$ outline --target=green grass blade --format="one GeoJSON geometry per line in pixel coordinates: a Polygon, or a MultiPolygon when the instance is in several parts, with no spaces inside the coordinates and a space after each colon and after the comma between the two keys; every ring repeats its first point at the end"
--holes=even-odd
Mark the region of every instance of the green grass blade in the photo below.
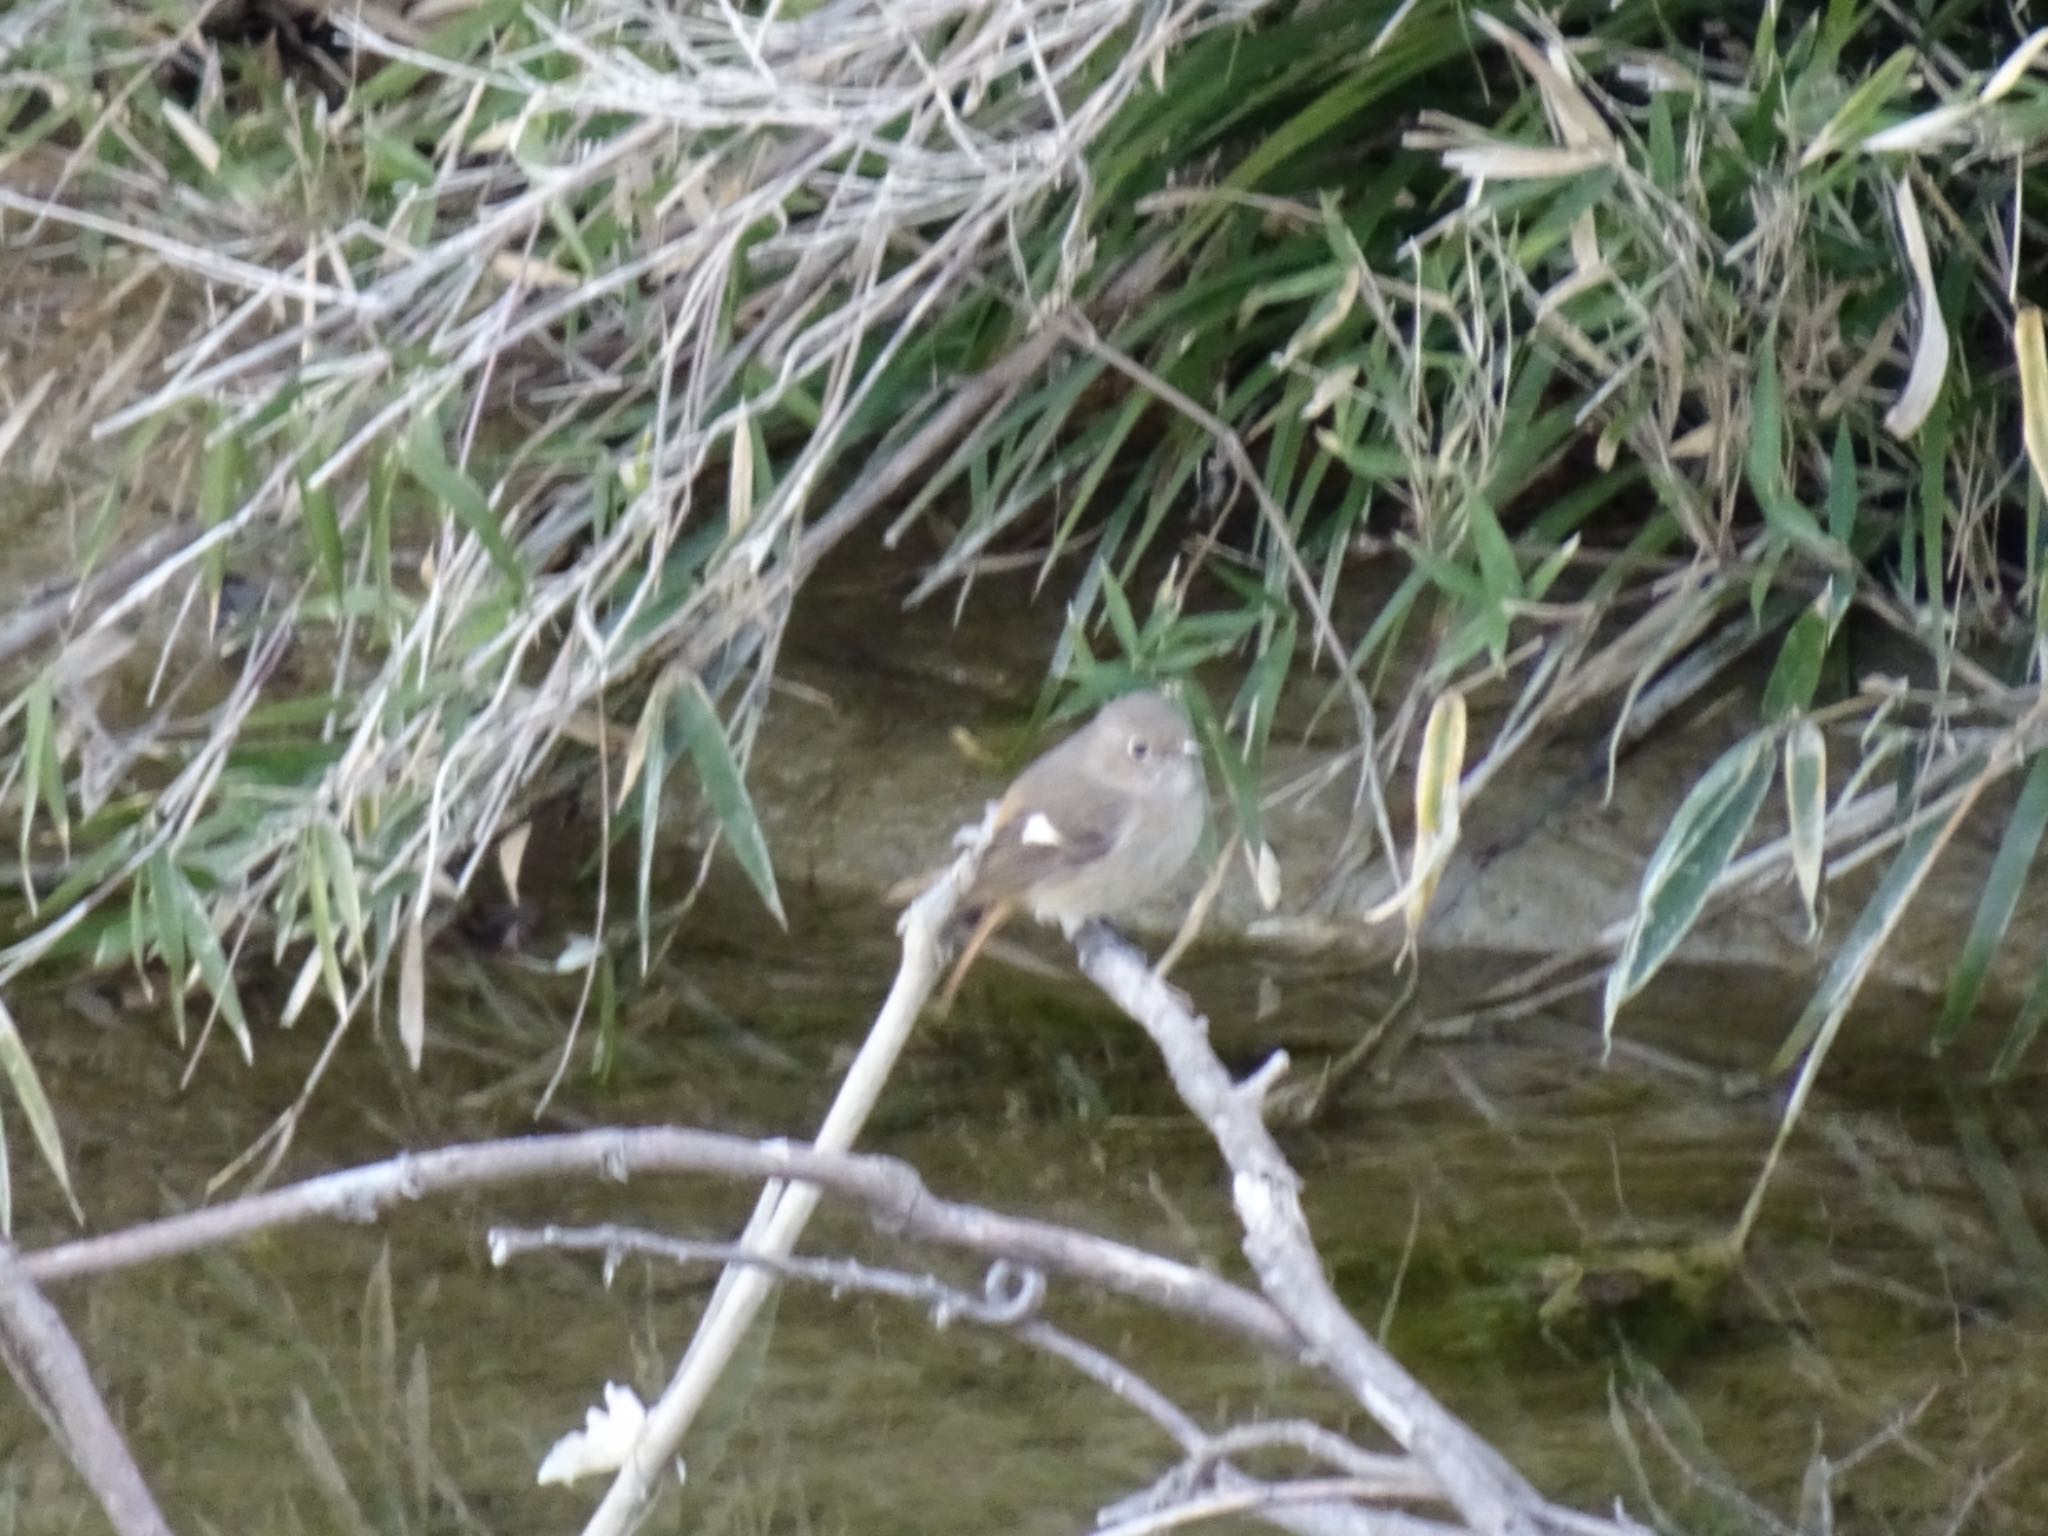
{"type": "Polygon", "coordinates": [[[1990,1070],[1990,1077],[1996,1081],[2008,1080],[2016,1070],[2037,1037],[2044,1022],[2048,1022],[2048,956],[2044,956],[2035,973],[2027,995],[1990,1070]]]}
{"type": "MultiPolygon", "coordinates": [[[[650,963],[652,870],[660,820],[663,790],[670,762],[666,722],[670,681],[665,675],[655,686],[647,702],[636,735],[636,744],[641,744],[643,755],[638,768],[640,792],[638,854],[636,874],[636,920],[644,976],[650,963]]],[[[634,771],[629,760],[628,775],[634,771]]]]}
{"type": "Polygon", "coordinates": [[[1762,712],[1767,720],[1782,721],[1810,706],[1818,684],[1830,636],[1825,593],[1796,617],[1786,636],[1765,689],[1762,712]]]}
{"type": "Polygon", "coordinates": [[[150,858],[147,874],[149,901],[145,917],[157,950],[165,965],[177,1039],[182,1047],[186,1039],[185,987],[188,965],[185,944],[185,925],[176,900],[176,879],[168,853],[160,850],[150,858]]]}
{"type": "Polygon", "coordinates": [[[524,596],[525,574],[497,518],[477,484],[447,460],[435,417],[423,416],[405,443],[405,464],[410,475],[430,495],[442,503],[465,529],[477,537],[518,595],[524,596]]]}
{"type": "Polygon", "coordinates": [[[1990,962],[2010,925],[2048,821],[2048,750],[2037,754],[2008,820],[1995,859],[1983,887],[1973,922],[1950,980],[1942,1010],[1929,1046],[1937,1055],[1955,1039],[1975,1009],[1990,962]]]}
{"type": "Polygon", "coordinates": [[[787,920],[776,884],[765,838],[725,730],[700,682],[692,675],[676,692],[677,724],[728,844],[778,924],[786,929],[787,920]]]}
{"type": "Polygon", "coordinates": [[[173,881],[187,949],[196,962],[202,978],[238,1046],[245,1064],[253,1062],[253,1045],[235,981],[216,932],[197,890],[180,870],[173,869],[173,881]]]}
{"type": "Polygon", "coordinates": [[[302,474],[299,483],[301,510],[315,563],[330,593],[339,602],[345,585],[345,551],[336,504],[331,489],[310,487],[302,474]]]}
{"type": "MultiPolygon", "coordinates": [[[[27,1118],[37,1146],[75,1214],[80,1214],[56,1117],[10,1011],[0,999],[0,1073],[4,1073],[27,1118]]],[[[0,1164],[0,1198],[8,1201],[8,1208],[0,1213],[0,1230],[11,1230],[11,1183],[0,1164]]]]}
{"type": "Polygon", "coordinates": [[[1774,1059],[1770,1071],[1784,1072],[1810,1044],[1823,1052],[1852,1003],[1885,941],[1891,936],[1945,841],[1951,819],[1930,818],[1907,837],[1835,955],[1821,984],[1774,1059]]]}

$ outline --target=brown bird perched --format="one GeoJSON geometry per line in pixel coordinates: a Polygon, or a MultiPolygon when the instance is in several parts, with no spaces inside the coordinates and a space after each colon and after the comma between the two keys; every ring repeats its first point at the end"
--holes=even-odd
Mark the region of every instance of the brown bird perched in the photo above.
{"type": "Polygon", "coordinates": [[[940,1013],[949,1009],[968,968],[989,937],[1021,905],[1041,922],[1057,922],[1068,935],[1090,919],[1124,913],[1161,889],[1179,873],[1196,847],[1205,818],[1206,792],[1198,745],[1182,709],[1154,691],[1127,694],[1107,704],[1088,725],[1034,761],[1015,780],[996,807],[995,828],[962,905],[981,914],[937,1002],[940,1013]]]}

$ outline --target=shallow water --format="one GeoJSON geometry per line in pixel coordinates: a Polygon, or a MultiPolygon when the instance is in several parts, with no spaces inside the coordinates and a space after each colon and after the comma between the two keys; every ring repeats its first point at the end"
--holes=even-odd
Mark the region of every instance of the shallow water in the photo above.
{"type": "MultiPolygon", "coordinates": [[[[1611,1263],[1591,1287],[1614,1306],[1596,1316],[1539,1316],[1565,1255],[1587,1261],[1719,1236],[1739,1209],[1770,1137],[1774,1103],[1621,1061],[1604,1069],[1571,1011],[1494,1036],[1420,1047],[1318,1129],[1288,1133],[1316,1230],[1342,1292],[1413,1370],[1556,1497],[1651,1515],[1614,1424],[1623,1421],[1665,1514],[1695,1531],[1759,1528],[1722,1484],[1796,1521],[1800,1477],[1817,1447],[1837,1462],[1925,1401],[1916,1423],[1860,1462],[1836,1490],[1838,1529],[1942,1531],[1978,1472],[2004,1468],[1958,1529],[2029,1530],[2048,1367],[2043,1254],[2028,1222],[2048,1175],[2036,1088],[1993,1099],[1944,1085],[1910,1059],[1815,1104],[1773,1191],[1749,1264],[1699,1315],[1650,1296],[1622,1305],[1637,1270],[1611,1263]]],[[[595,1260],[550,1254],[491,1270],[482,1235],[493,1222],[625,1220],[707,1238],[736,1231],[750,1194],[705,1183],[643,1180],[628,1187],[531,1189],[409,1212],[382,1229],[308,1229],[55,1291],[175,1526],[186,1531],[554,1532],[576,1528],[599,1488],[535,1490],[533,1468],[609,1377],[655,1391],[687,1339],[711,1278],[625,1263],[608,1291],[595,1260]]],[[[1062,1367],[970,1326],[940,1331],[905,1304],[797,1290],[782,1297],[769,1347],[691,1445],[692,1490],[666,1499],[648,1529],[702,1532],[1068,1532],[1172,1464],[1163,1436],[1062,1367]]],[[[1212,1148],[1179,1110],[1145,1039],[1079,983],[988,965],[951,1019],[912,1043],[866,1144],[911,1159],[944,1195],[1074,1223],[1241,1275],[1234,1228],[1212,1148]]],[[[572,1069],[541,1128],[670,1120],[766,1134],[813,1125],[894,964],[885,920],[867,911],[796,914],[801,941],[760,934],[736,911],[692,923],[653,986],[629,1002],[609,1079],[572,1069]]],[[[215,1044],[180,1098],[181,1052],[151,1010],[85,1010],[49,995],[21,1001],[95,1230],[187,1204],[293,1095],[319,1043],[315,1024],[262,1039],[253,1071],[215,1044]]],[[[418,1080],[368,1031],[344,1050],[279,1175],[291,1178],[412,1148],[527,1130],[574,991],[509,962],[456,953],[439,967],[426,1076],[418,1080]]],[[[1056,1284],[1052,1315],[1131,1360],[1205,1423],[1309,1411],[1365,1435],[1361,1417],[1302,1375],[1176,1322],[1056,1284]]],[[[1305,1069],[1379,1012],[1378,978],[1266,965],[1268,1018],[1254,1027],[1247,963],[1224,955],[1193,963],[1179,978],[1215,1016],[1218,1045],[1241,1068],[1285,1043],[1305,1069]]],[[[35,1418],[14,1401],[0,1409],[0,1533],[101,1529],[35,1418]]],[[[902,1255],[830,1208],[809,1243],[978,1282],[973,1266],[947,1255],[902,1255]]],[[[16,1153],[19,1224],[26,1248],[65,1234],[47,1182],[16,1153]]]]}

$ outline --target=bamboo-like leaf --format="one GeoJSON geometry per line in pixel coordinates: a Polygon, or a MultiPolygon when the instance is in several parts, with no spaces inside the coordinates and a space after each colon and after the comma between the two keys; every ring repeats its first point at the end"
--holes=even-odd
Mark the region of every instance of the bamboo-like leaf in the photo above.
{"type": "Polygon", "coordinates": [[[728,495],[728,527],[734,535],[743,532],[751,522],[755,505],[754,475],[755,459],[752,434],[743,425],[732,433],[729,466],[728,495]]]}
{"type": "Polygon", "coordinates": [[[1783,1072],[1803,1051],[1806,1055],[1780,1118],[1771,1149],[1732,1232],[1729,1246],[1739,1254],[1753,1228],[1775,1169],[1846,1014],[1885,941],[1889,938],[1951,832],[1973,802],[1967,795],[1947,818],[1931,818],[1908,835],[1834,959],[1827,974],[1773,1063],[1772,1071],[1783,1072]]]}
{"type": "Polygon", "coordinates": [[[1952,1043],[1974,1011],[1992,958],[2011,923],[2048,822],[2048,750],[2036,754],[2014,808],[2007,818],[2000,845],[1982,889],[1974,919],[1950,980],[1942,1011],[1930,1043],[1936,1055],[1952,1043]]]}
{"type": "Polygon", "coordinates": [[[2021,307],[2015,324],[2014,343],[2021,392],[2023,438],[2026,454],[2038,485],[2048,495],[2048,342],[2044,342],[2043,312],[2033,304],[2021,307]]]}
{"type": "Polygon", "coordinates": [[[766,841],[724,728],[700,682],[691,675],[674,695],[682,738],[730,847],[778,924],[787,928],[787,920],[777,889],[766,841]]]}
{"type": "MultiPolygon", "coordinates": [[[[80,1214],[55,1113],[9,1009],[0,999],[0,1067],[23,1110],[40,1153],[58,1183],[75,1214],[80,1214]]],[[[7,1176],[4,1161],[0,1161],[0,1199],[10,1200],[11,1181],[7,1176]]],[[[0,1231],[11,1231],[11,1208],[0,1212],[0,1231]]]]}
{"type": "Polygon", "coordinates": [[[1846,418],[1838,421],[1831,457],[1826,505],[1829,535],[1846,547],[1853,547],[1861,504],[1857,467],[1846,418]]]}
{"type": "Polygon", "coordinates": [[[237,988],[212,921],[198,893],[182,871],[172,866],[171,877],[187,950],[195,960],[202,979],[238,1045],[245,1063],[253,1062],[253,1044],[237,988]]]}
{"type": "Polygon", "coordinates": [[[1875,69],[1843,100],[1842,104],[1812,140],[1798,162],[1803,167],[1863,141],[1882,108],[1904,83],[1918,56],[1912,48],[1901,48],[1875,69]]]}
{"type": "Polygon", "coordinates": [[[425,1025],[424,1007],[425,997],[423,922],[415,906],[406,914],[404,935],[402,940],[398,991],[397,1024],[399,1038],[409,1065],[417,1072],[423,1056],[425,1025]]]}
{"type": "Polygon", "coordinates": [[[1360,291],[1361,276],[1357,266],[1346,263],[1340,270],[1331,289],[1325,293],[1289,342],[1274,366],[1283,371],[1327,341],[1343,324],[1350,314],[1360,291]]]}
{"type": "Polygon", "coordinates": [[[397,1408],[397,1334],[389,1242],[379,1244],[378,1255],[367,1276],[359,1314],[359,1364],[364,1392],[372,1411],[383,1421],[387,1432],[396,1427],[391,1421],[397,1408]]]}
{"type": "Polygon", "coordinates": [[[1100,594],[1104,610],[1124,655],[1132,661],[1138,660],[1144,653],[1139,629],[1132,609],[1121,583],[1104,559],[1100,594]]]}
{"type": "Polygon", "coordinates": [[[1801,717],[1787,733],[1784,750],[1784,784],[1789,838],[1794,876],[1809,918],[1809,940],[1819,934],[1818,897],[1823,861],[1827,796],[1825,736],[1812,720],[1801,717]]]}
{"type": "Polygon", "coordinates": [[[1407,949],[1413,951],[1442,873],[1458,841],[1461,824],[1460,789],[1467,747],[1468,713],[1464,693],[1454,690],[1440,696],[1433,705],[1425,729],[1415,791],[1416,837],[1405,916],[1407,949]]]}
{"type": "Polygon", "coordinates": [[[367,1519],[349,1487],[348,1478],[303,1391],[294,1388],[290,1434],[314,1488],[323,1496],[334,1524],[332,1528],[346,1536],[376,1536],[375,1526],[367,1519]]]}
{"type": "Polygon", "coordinates": [[[1824,592],[1795,619],[1786,635],[1764,693],[1763,712],[1766,718],[1778,722],[1811,706],[1830,638],[1826,596],[1824,592]]]}
{"type": "Polygon", "coordinates": [[[669,746],[666,722],[675,673],[672,667],[657,680],[644,709],[640,728],[636,729],[634,747],[638,749],[640,790],[638,851],[636,889],[636,916],[643,976],[651,961],[651,897],[654,857],[659,829],[662,793],[669,767],[669,746]]]}
{"type": "Polygon", "coordinates": [[[361,900],[361,888],[357,867],[349,843],[339,828],[329,821],[323,820],[316,824],[316,834],[321,844],[322,862],[332,882],[333,900],[348,934],[351,951],[360,960],[368,955],[367,923],[361,900]]]}
{"type": "MultiPolygon", "coordinates": [[[[1907,382],[1884,418],[1885,428],[1901,440],[1913,436],[1932,408],[1946,375],[1952,345],[1942,310],[1924,229],[1909,178],[1899,177],[1894,184],[1894,204],[1903,246],[1918,296],[1916,311],[1918,334],[1907,382]]],[[[1929,574],[1930,581],[1940,581],[1939,572],[1929,574]]]]}
{"type": "Polygon", "coordinates": [[[157,951],[165,965],[177,1039],[182,1048],[186,1039],[186,1017],[185,994],[188,969],[185,922],[177,901],[176,882],[168,852],[160,850],[151,856],[148,865],[149,909],[147,916],[157,951]]]}
{"type": "Polygon", "coordinates": [[[348,1014],[347,994],[340,963],[340,951],[331,908],[332,872],[327,863],[324,839],[315,834],[303,844],[308,905],[321,972],[339,1018],[348,1014]]]}
{"type": "Polygon", "coordinates": [[[1991,1068],[1990,1075],[1994,1080],[2006,1080],[2014,1073],[2039,1034],[2044,1022],[2048,1022],[2048,955],[2044,955],[2034,974],[2026,997],[1991,1068]]]}
{"type": "Polygon", "coordinates": [[[388,451],[377,456],[370,471],[366,512],[371,578],[378,594],[380,614],[387,623],[397,623],[397,597],[393,577],[392,521],[397,468],[395,455],[388,451]]]}
{"type": "Polygon", "coordinates": [[[414,1508],[428,1511],[436,1464],[431,1433],[431,1379],[425,1343],[416,1343],[411,1354],[400,1407],[402,1430],[400,1437],[411,1476],[414,1508]]]}
{"type": "Polygon", "coordinates": [[[1945,841],[1955,818],[1933,818],[1926,820],[1907,837],[1835,955],[1822,982],[1770,1066],[1773,1074],[1787,1070],[1811,1044],[1817,1055],[1824,1053],[1886,940],[1891,936],[1945,841]]]}
{"type": "Polygon", "coordinates": [[[516,904],[519,899],[520,876],[525,852],[531,835],[532,823],[526,820],[500,838],[497,848],[497,864],[509,899],[516,904]]]}
{"type": "Polygon", "coordinates": [[[1750,485],[1770,527],[1799,546],[1825,553],[1829,543],[1812,515],[1791,493],[1784,458],[1784,409],[1774,337],[1767,329],[1760,345],[1761,356],[1752,396],[1752,420],[1747,468],[1750,485]]]}
{"type": "MultiPolygon", "coordinates": [[[[244,442],[241,432],[220,432],[208,446],[201,467],[197,507],[201,526],[210,530],[224,521],[235,510],[245,473],[244,442]]],[[[217,606],[225,574],[228,549],[225,543],[217,543],[208,549],[203,569],[210,602],[209,622],[218,622],[217,606]]]]}
{"type": "Polygon", "coordinates": [[[616,805],[621,813],[647,764],[650,753],[656,746],[665,712],[667,695],[674,685],[671,674],[666,671],[655,680],[629,743],[621,773],[616,805]]]}
{"type": "Polygon", "coordinates": [[[1678,809],[1646,869],[1632,926],[1607,979],[1603,1015],[1603,1039],[1610,1039],[1618,1009],[1653,977],[1696,921],[1715,882],[1747,834],[1773,778],[1776,764],[1772,734],[1758,733],[1731,747],[1697,782],[1678,809]]]}
{"type": "Polygon", "coordinates": [[[519,596],[524,594],[525,574],[495,515],[479,487],[446,459],[437,421],[429,415],[423,416],[406,441],[405,461],[408,472],[428,493],[442,503],[464,528],[475,535],[519,596]]]}
{"type": "Polygon", "coordinates": [[[44,794],[42,783],[54,742],[53,704],[51,686],[47,676],[39,676],[24,693],[24,740],[22,750],[21,820],[18,844],[18,855],[22,873],[22,888],[32,914],[36,911],[36,881],[29,876],[36,803],[44,794]]]}
{"type": "Polygon", "coordinates": [[[280,1028],[290,1029],[296,1023],[317,987],[321,974],[321,953],[316,946],[308,952],[288,993],[286,1002],[279,1016],[280,1028]]]}
{"type": "Polygon", "coordinates": [[[1512,545],[1501,526],[1490,501],[1485,495],[1475,494],[1466,501],[1466,525],[1476,558],[1478,570],[1490,601],[1500,605],[1521,598],[1523,594],[1521,575],[1512,545]]]}
{"type": "Polygon", "coordinates": [[[333,492],[325,487],[313,488],[302,476],[299,483],[301,510],[316,565],[334,598],[340,601],[345,587],[345,549],[333,492]]]}

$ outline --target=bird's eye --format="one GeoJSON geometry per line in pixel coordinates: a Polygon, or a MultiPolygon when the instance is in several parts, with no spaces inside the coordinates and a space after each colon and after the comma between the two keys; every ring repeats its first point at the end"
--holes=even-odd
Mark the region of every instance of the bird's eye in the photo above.
{"type": "Polygon", "coordinates": [[[1128,751],[1133,760],[1141,762],[1146,760],[1150,754],[1150,746],[1142,737],[1134,737],[1129,740],[1128,751]]]}

